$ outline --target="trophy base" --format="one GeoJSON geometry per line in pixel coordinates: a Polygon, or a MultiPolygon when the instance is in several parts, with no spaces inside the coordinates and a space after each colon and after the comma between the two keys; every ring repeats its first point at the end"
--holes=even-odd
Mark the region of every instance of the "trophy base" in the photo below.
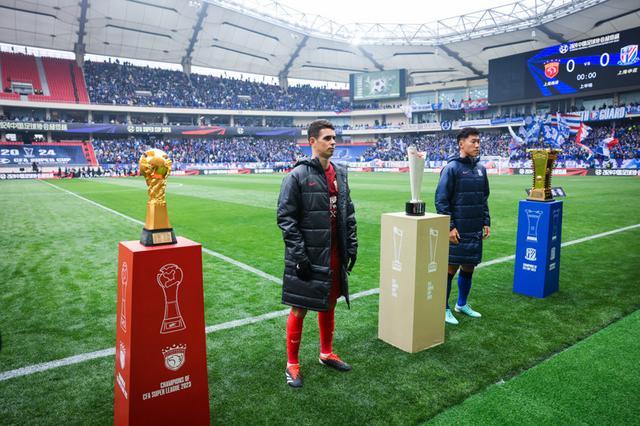
{"type": "Polygon", "coordinates": [[[405,209],[405,213],[410,216],[424,216],[426,211],[425,204],[425,202],[419,201],[408,201],[410,202],[406,202],[405,209]]]}
{"type": "Polygon", "coordinates": [[[179,331],[186,329],[186,326],[182,317],[178,317],[174,318],[164,319],[161,327],[160,334],[167,334],[179,331]]]}
{"type": "Polygon", "coordinates": [[[534,201],[550,202],[555,201],[552,194],[550,189],[546,189],[532,188],[528,197],[527,196],[527,200],[534,201]]]}
{"type": "Polygon", "coordinates": [[[155,246],[162,245],[173,244],[177,243],[177,241],[173,228],[161,229],[156,229],[150,230],[146,228],[143,228],[140,240],[140,243],[145,246],[155,246]]]}

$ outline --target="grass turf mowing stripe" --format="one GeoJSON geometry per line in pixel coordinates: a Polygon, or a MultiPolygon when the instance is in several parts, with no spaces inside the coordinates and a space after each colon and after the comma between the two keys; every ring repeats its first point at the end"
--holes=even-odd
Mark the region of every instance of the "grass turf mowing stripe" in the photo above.
{"type": "Polygon", "coordinates": [[[431,419],[427,424],[431,425],[524,424],[549,424],[564,421],[568,423],[608,424],[626,424],[640,417],[640,397],[636,389],[637,379],[640,375],[640,311],[636,311],[506,382],[497,383],[431,419]],[[603,406],[602,397],[609,401],[625,401],[614,408],[603,406]]]}
{"type": "MultiPolygon", "coordinates": [[[[116,353],[114,348],[111,348],[74,356],[63,359],[25,367],[0,373],[0,382],[14,378],[32,374],[36,372],[44,371],[63,366],[75,364],[96,358],[110,356],[116,353]]],[[[209,326],[206,328],[206,332],[210,333],[256,323],[287,315],[290,309],[284,309],[260,315],[209,326]]],[[[608,236],[640,227],[640,224],[636,224],[581,238],[564,243],[563,246],[568,246],[608,236]]],[[[514,256],[507,256],[479,264],[477,268],[481,268],[506,262],[514,259],[514,256]]],[[[378,294],[379,288],[374,288],[354,294],[351,298],[355,299],[369,295],[378,294]]]]}
{"type": "MultiPolygon", "coordinates": [[[[209,249],[203,246],[202,250],[206,253],[247,271],[251,272],[265,279],[276,283],[281,284],[282,280],[276,277],[244,263],[238,261],[227,256],[209,249]]],[[[63,192],[78,198],[95,206],[137,224],[145,226],[145,223],[141,221],[126,215],[108,207],[102,205],[96,202],[81,196],[71,191],[69,191],[44,180],[39,181],[63,192]]]]}
{"type": "MultiPolygon", "coordinates": [[[[77,355],[53,361],[33,365],[0,373],[0,382],[14,378],[28,375],[39,372],[70,365],[76,364],[94,359],[115,355],[115,348],[111,348],[77,355]]],[[[290,310],[289,308],[281,310],[275,311],[260,315],[209,326],[204,329],[207,334],[252,324],[288,315],[290,310]]],[[[349,298],[352,300],[378,293],[379,289],[372,289],[354,294],[349,298]]],[[[343,300],[338,301],[343,303],[343,300]]]]}

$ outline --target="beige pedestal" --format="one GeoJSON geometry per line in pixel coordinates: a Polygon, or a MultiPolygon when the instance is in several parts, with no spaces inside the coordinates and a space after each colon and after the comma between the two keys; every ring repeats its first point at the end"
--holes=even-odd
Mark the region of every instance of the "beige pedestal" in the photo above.
{"type": "Polygon", "coordinates": [[[449,216],[428,213],[424,216],[408,216],[404,213],[382,214],[381,225],[380,291],[378,338],[407,352],[414,353],[444,342],[444,323],[449,241],[449,216]]]}

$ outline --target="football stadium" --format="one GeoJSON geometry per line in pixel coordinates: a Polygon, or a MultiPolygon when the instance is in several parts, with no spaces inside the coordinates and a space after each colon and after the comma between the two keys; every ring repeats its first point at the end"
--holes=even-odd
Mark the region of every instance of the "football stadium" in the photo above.
{"type": "Polygon", "coordinates": [[[637,0],[493,0],[438,2],[400,1],[394,3],[273,0],[0,0],[0,219],[4,228],[0,240],[0,425],[87,425],[320,424],[349,425],[640,424],[640,330],[640,5],[637,0]]]}

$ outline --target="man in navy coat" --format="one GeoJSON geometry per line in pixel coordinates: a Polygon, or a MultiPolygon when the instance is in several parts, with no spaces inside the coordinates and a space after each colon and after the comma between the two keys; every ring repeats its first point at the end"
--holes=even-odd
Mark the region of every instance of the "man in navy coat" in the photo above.
{"type": "Polygon", "coordinates": [[[446,166],[442,169],[439,182],[436,190],[435,201],[437,213],[451,216],[449,239],[450,243],[449,256],[446,313],[445,321],[450,324],[459,324],[450,308],[448,301],[451,289],[451,282],[456,273],[460,269],[458,277],[459,296],[454,310],[474,318],[480,318],[481,314],[471,308],[467,301],[471,288],[474,269],[481,262],[483,242],[490,234],[490,218],[488,205],[489,185],[485,167],[479,163],[480,145],[480,138],[478,130],[474,128],[463,128],[457,136],[460,153],[449,158],[446,166]]]}

